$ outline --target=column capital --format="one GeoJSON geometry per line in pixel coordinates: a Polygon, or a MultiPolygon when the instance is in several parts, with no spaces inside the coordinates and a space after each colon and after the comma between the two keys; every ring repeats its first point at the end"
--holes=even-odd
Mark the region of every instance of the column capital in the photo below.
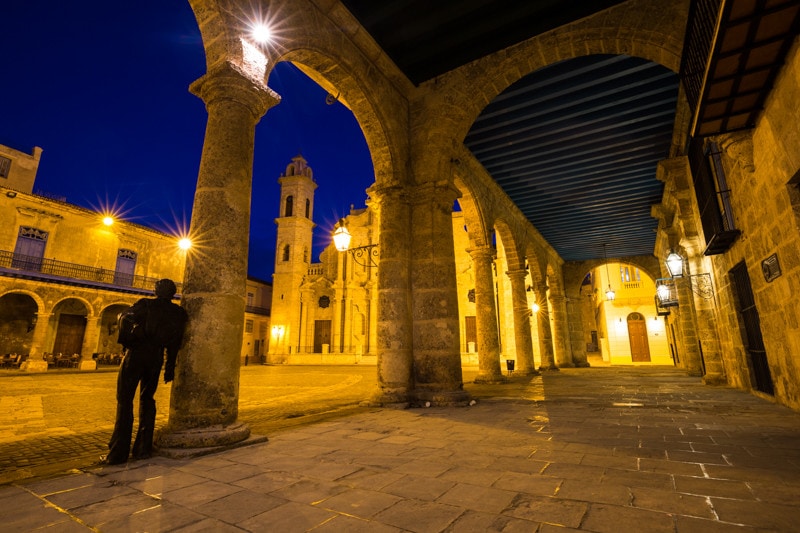
{"type": "Polygon", "coordinates": [[[528,271],[525,269],[519,269],[515,270],[510,270],[506,272],[506,274],[512,282],[517,281],[519,282],[524,281],[525,277],[528,275],[528,271]]]}
{"type": "Polygon", "coordinates": [[[447,181],[429,182],[420,184],[413,188],[412,199],[413,203],[417,205],[430,203],[435,207],[450,213],[452,210],[454,201],[460,197],[460,193],[452,181],[447,181]]]}
{"type": "Polygon", "coordinates": [[[380,208],[380,204],[391,201],[398,202],[409,203],[409,196],[406,186],[390,185],[382,186],[376,183],[367,189],[367,192],[371,200],[378,203],[378,207],[380,208]]]}
{"type": "Polygon", "coordinates": [[[467,252],[474,261],[482,260],[487,261],[492,261],[496,256],[496,249],[489,245],[479,245],[477,246],[471,247],[466,250],[467,252]]]}
{"type": "Polygon", "coordinates": [[[244,106],[252,115],[255,121],[259,120],[269,108],[280,102],[280,96],[262,82],[251,79],[243,70],[231,63],[225,62],[215,67],[190,85],[189,91],[203,100],[208,108],[224,101],[232,101],[244,106]]]}

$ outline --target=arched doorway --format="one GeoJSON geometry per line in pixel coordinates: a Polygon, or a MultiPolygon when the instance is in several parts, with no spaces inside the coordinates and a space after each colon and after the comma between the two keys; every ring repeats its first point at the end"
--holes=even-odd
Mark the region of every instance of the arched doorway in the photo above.
{"type": "Polygon", "coordinates": [[[10,353],[20,353],[25,354],[29,353],[33,336],[33,329],[36,323],[38,308],[36,301],[30,296],[26,294],[12,293],[0,297],[0,350],[1,354],[10,353]]]}
{"type": "Polygon", "coordinates": [[[54,307],[54,313],[57,317],[57,326],[52,351],[55,354],[62,354],[66,355],[81,354],[84,336],[86,332],[87,317],[88,313],[85,304],[79,300],[71,298],[63,301],[54,307]]]}
{"type": "Polygon", "coordinates": [[[632,362],[651,362],[646,321],[644,316],[640,313],[635,312],[629,314],[627,318],[628,332],[631,354],[631,358],[632,362]]]}

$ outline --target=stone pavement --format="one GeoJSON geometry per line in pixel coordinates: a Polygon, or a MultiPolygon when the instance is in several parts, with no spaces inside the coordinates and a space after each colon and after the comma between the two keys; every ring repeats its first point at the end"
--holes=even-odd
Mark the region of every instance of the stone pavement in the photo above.
{"type": "Polygon", "coordinates": [[[727,532],[800,531],[800,414],[741,391],[706,386],[672,368],[617,367],[562,370],[531,379],[516,377],[507,385],[467,385],[477,403],[471,407],[398,410],[375,409],[338,419],[297,427],[269,436],[269,442],[191,459],[154,458],[121,466],[87,468],[56,477],[0,486],[0,528],[4,531],[177,531],[454,532],[493,531],[516,532],[727,532]]]}

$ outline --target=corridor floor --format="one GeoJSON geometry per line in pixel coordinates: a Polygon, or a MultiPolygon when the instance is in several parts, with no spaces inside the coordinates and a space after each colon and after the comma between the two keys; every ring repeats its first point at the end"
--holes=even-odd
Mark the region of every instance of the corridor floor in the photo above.
{"type": "Polygon", "coordinates": [[[673,368],[610,367],[560,370],[532,378],[512,375],[507,385],[466,385],[476,404],[464,408],[378,409],[270,434],[267,442],[201,457],[182,459],[156,458],[121,466],[88,468],[53,477],[0,486],[0,521],[3,531],[158,531],[473,532],[727,532],[800,531],[800,414],[739,390],[707,386],[673,368]]]}

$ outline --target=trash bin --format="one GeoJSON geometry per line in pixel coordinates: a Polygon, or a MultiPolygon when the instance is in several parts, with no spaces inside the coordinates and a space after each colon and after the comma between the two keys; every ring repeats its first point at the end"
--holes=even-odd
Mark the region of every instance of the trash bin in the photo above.
{"type": "Polygon", "coordinates": [[[513,372],[515,368],[515,360],[509,360],[511,359],[507,360],[506,361],[507,369],[509,373],[509,374],[513,372]]]}

